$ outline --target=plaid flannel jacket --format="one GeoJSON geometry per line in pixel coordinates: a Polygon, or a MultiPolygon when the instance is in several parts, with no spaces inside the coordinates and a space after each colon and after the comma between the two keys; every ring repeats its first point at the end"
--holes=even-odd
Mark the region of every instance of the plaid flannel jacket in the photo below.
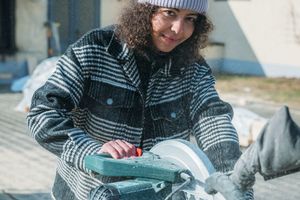
{"type": "Polygon", "coordinates": [[[93,154],[100,150],[102,144],[111,140],[122,139],[148,150],[157,143],[164,140],[179,138],[189,140],[191,134],[195,136],[198,145],[207,155],[218,171],[227,171],[232,169],[240,154],[237,134],[231,122],[232,114],[232,109],[230,105],[220,100],[214,86],[215,81],[207,64],[200,61],[188,66],[172,66],[171,62],[167,64],[151,75],[145,98],[141,93],[139,76],[133,52],[125,44],[118,41],[114,34],[114,27],[102,29],[97,29],[88,33],[70,47],[57,63],[57,67],[54,73],[42,87],[35,92],[32,101],[31,109],[27,117],[28,125],[33,137],[45,148],[56,155],[58,159],[57,173],[52,193],[56,199],[75,199],[86,200],[90,190],[101,184],[101,180],[94,179],[84,165],[84,159],[86,155],[93,154]]]}

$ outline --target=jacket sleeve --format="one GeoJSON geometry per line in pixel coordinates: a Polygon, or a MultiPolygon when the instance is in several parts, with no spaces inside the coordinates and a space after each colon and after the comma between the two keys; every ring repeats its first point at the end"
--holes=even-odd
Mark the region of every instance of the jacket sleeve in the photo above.
{"type": "Polygon", "coordinates": [[[78,108],[78,106],[82,97],[86,78],[84,71],[80,66],[73,51],[70,47],[63,56],[59,60],[54,73],[41,88],[36,91],[33,96],[30,111],[27,117],[28,126],[32,135],[41,146],[53,153],[72,166],[86,172],[90,172],[84,168],[84,159],[86,155],[95,153],[100,149],[101,145],[95,140],[90,137],[82,130],[74,126],[71,113],[72,110],[78,108]]]}
{"type": "Polygon", "coordinates": [[[241,153],[239,147],[238,137],[236,131],[231,122],[233,111],[230,105],[220,99],[214,87],[215,81],[210,69],[205,62],[201,64],[197,64],[192,81],[191,88],[192,98],[190,108],[190,113],[192,121],[193,133],[200,148],[204,151],[211,161],[217,171],[226,172],[232,170],[241,153]]]}
{"type": "MultiPolygon", "coordinates": [[[[216,84],[210,68],[205,62],[201,64],[197,64],[191,85],[192,101],[190,107],[190,111],[193,128],[193,132],[199,147],[204,151],[216,169],[216,171],[223,172],[232,171],[241,154],[239,146],[239,142],[237,133],[231,122],[233,115],[232,107],[227,103],[220,99],[214,86],[216,84]]],[[[250,200],[254,199],[253,194],[253,189],[250,189],[244,193],[243,199],[250,200]]]]}

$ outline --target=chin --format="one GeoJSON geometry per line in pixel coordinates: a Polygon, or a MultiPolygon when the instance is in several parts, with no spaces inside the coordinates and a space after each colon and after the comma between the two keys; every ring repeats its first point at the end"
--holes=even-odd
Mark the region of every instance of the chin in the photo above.
{"type": "Polygon", "coordinates": [[[168,53],[174,50],[176,48],[159,48],[158,50],[165,53],[168,53]]]}

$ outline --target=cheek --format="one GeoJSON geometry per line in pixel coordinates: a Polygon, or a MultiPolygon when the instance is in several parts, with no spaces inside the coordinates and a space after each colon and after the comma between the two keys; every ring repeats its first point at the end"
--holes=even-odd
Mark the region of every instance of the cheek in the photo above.
{"type": "Polygon", "coordinates": [[[190,26],[186,28],[185,34],[185,38],[187,39],[191,37],[195,29],[194,26],[190,26]]]}
{"type": "Polygon", "coordinates": [[[158,32],[160,28],[158,27],[160,27],[159,24],[159,20],[155,19],[153,19],[152,22],[152,33],[154,34],[158,32]]]}

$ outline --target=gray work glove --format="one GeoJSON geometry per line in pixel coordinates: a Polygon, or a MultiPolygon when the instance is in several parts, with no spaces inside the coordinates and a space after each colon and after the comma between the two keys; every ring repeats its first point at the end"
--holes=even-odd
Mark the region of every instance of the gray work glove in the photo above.
{"type": "Polygon", "coordinates": [[[250,191],[255,182],[255,175],[258,171],[263,176],[265,180],[272,179],[277,177],[295,172],[300,171],[300,128],[291,118],[288,107],[285,106],[278,111],[270,120],[266,125],[260,134],[255,143],[250,146],[241,156],[235,165],[232,174],[228,175],[218,172],[211,175],[206,181],[206,189],[207,193],[211,194],[218,190],[227,200],[235,200],[248,199],[246,191],[250,191]]]}
{"type": "Polygon", "coordinates": [[[230,177],[226,174],[219,172],[214,172],[210,177],[205,180],[205,191],[209,194],[215,194],[217,191],[221,193],[226,200],[242,200],[249,199],[245,196],[247,195],[246,192],[242,191],[236,184],[234,184],[230,177]]]}
{"type": "Polygon", "coordinates": [[[233,173],[231,177],[234,183],[238,185],[242,190],[246,190],[252,187],[255,181],[255,175],[258,171],[263,176],[265,180],[272,179],[284,175],[299,171],[300,169],[300,128],[291,118],[288,107],[284,106],[271,118],[261,132],[255,143],[250,146],[241,156],[235,165],[233,173]]]}

